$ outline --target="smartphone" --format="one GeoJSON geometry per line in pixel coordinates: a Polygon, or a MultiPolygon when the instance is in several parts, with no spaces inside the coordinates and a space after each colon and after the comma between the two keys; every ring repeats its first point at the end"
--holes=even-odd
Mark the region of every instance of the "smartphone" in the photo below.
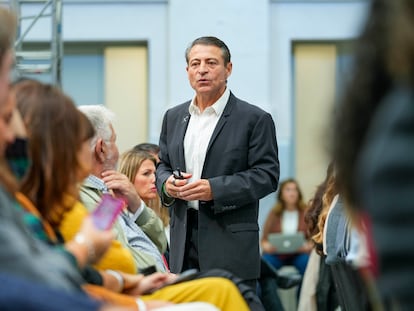
{"type": "Polygon", "coordinates": [[[102,230],[106,230],[112,227],[117,217],[121,212],[125,204],[124,200],[116,198],[109,194],[103,194],[100,202],[96,208],[92,213],[92,219],[96,227],[102,230]]]}
{"type": "Polygon", "coordinates": [[[178,284],[183,282],[191,280],[195,278],[196,278],[199,273],[200,272],[196,269],[189,269],[179,274],[175,280],[171,282],[168,282],[160,286],[161,287],[154,288],[146,292],[146,294],[149,294],[154,292],[155,291],[170,285],[178,284]]]}
{"type": "Polygon", "coordinates": [[[179,167],[177,167],[176,170],[173,171],[173,175],[175,179],[184,179],[184,176],[183,176],[179,167]]]}
{"type": "Polygon", "coordinates": [[[179,276],[173,281],[165,285],[171,285],[180,283],[194,279],[198,274],[200,272],[196,269],[190,269],[183,272],[177,275],[179,276]]]}

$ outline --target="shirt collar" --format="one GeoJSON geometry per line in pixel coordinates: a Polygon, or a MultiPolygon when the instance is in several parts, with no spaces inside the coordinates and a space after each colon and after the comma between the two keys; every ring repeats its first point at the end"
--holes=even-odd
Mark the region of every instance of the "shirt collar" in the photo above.
{"type": "MultiPolygon", "coordinates": [[[[206,111],[211,110],[215,112],[217,116],[221,116],[228,101],[230,96],[230,92],[229,88],[226,87],[225,91],[224,92],[220,98],[211,106],[205,109],[208,110],[206,111]]],[[[200,109],[195,105],[195,101],[196,97],[195,95],[191,102],[189,107],[189,111],[190,115],[195,114],[200,114],[200,109]]]]}
{"type": "Polygon", "coordinates": [[[87,182],[92,185],[97,189],[102,192],[105,193],[109,192],[109,190],[103,180],[99,178],[94,175],[90,174],[86,179],[87,182]]]}

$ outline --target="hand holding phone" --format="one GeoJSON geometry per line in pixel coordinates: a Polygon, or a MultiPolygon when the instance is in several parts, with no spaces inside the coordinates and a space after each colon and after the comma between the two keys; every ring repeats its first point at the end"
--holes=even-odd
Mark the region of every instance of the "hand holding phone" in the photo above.
{"type": "Polygon", "coordinates": [[[92,213],[92,219],[96,227],[102,230],[106,230],[112,227],[113,223],[115,222],[116,218],[121,212],[125,204],[124,200],[115,198],[109,194],[104,194],[100,203],[92,213]]]}

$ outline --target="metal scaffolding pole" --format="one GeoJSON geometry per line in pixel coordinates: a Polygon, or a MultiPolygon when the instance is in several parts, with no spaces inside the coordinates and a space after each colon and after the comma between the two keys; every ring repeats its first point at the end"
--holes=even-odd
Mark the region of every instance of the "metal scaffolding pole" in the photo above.
{"type": "Polygon", "coordinates": [[[26,74],[51,74],[51,83],[61,87],[62,77],[61,73],[62,71],[63,45],[62,36],[62,0],[11,0],[10,4],[18,19],[18,27],[17,38],[15,43],[16,59],[16,71],[19,76],[23,76],[26,74]],[[26,50],[24,42],[27,42],[27,36],[39,20],[45,18],[49,18],[51,22],[51,32],[49,40],[49,49],[40,51],[32,50],[26,50]],[[26,11],[35,12],[33,15],[25,15],[26,11]]]}

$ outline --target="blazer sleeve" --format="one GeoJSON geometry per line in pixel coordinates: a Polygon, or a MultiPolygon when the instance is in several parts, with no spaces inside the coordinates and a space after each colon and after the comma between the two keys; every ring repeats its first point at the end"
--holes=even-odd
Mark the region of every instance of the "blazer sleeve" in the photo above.
{"type": "MultiPolygon", "coordinates": [[[[245,132],[249,137],[247,149],[240,152],[247,152],[247,163],[246,168],[234,173],[210,178],[209,179],[214,198],[214,211],[218,213],[256,202],[260,199],[272,192],[276,191],[279,178],[279,168],[278,151],[275,128],[273,120],[270,114],[266,113],[262,113],[260,117],[256,119],[249,133],[245,132]]],[[[220,161],[219,154],[215,160],[220,161]]]]}
{"type": "Polygon", "coordinates": [[[168,152],[168,137],[167,133],[172,131],[168,131],[168,125],[169,111],[167,111],[164,116],[162,126],[159,142],[160,151],[159,153],[160,161],[157,165],[156,174],[156,184],[157,190],[161,200],[161,202],[164,206],[168,207],[175,202],[175,198],[168,197],[163,190],[163,185],[168,178],[172,173],[171,165],[170,156],[168,152]]]}

